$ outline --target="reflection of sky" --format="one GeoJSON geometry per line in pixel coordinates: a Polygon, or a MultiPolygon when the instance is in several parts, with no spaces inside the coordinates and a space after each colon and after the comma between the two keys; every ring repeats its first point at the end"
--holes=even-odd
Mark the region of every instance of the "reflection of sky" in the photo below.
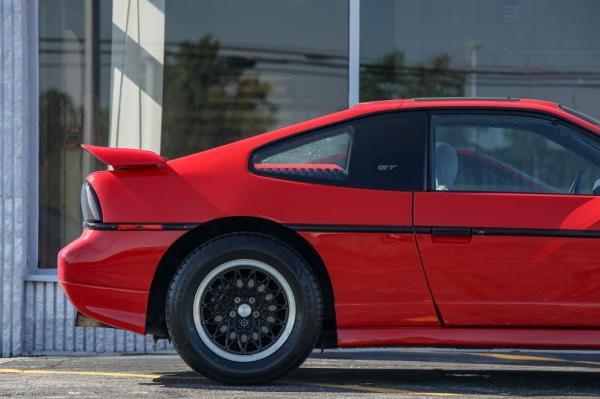
{"type": "MultiPolygon", "coordinates": [[[[201,1],[171,0],[166,2],[166,45],[168,51],[177,50],[178,43],[187,40],[195,41],[208,34],[220,41],[223,55],[243,55],[276,62],[258,62],[256,69],[262,79],[272,85],[270,100],[278,105],[278,125],[284,125],[343,108],[347,105],[347,60],[348,43],[347,36],[347,0],[295,0],[289,1],[265,0],[258,2],[234,0],[205,0],[201,1]],[[314,55],[329,55],[333,57],[330,61],[314,55]]],[[[68,93],[77,106],[83,103],[84,3],[77,0],[64,0],[53,5],[48,2],[41,2],[39,23],[42,72],[40,83],[41,92],[52,87],[68,93]],[[48,38],[63,38],[68,42],[43,41],[48,38]],[[58,52],[44,53],[44,49],[58,52]]],[[[110,52],[122,53],[124,47],[118,42],[110,44],[112,28],[112,1],[99,1],[100,55],[100,106],[107,109],[110,99],[110,52]]]]}
{"type": "MultiPolygon", "coordinates": [[[[80,0],[65,0],[61,1],[38,1],[38,26],[40,57],[40,75],[39,84],[41,93],[51,87],[67,93],[77,106],[83,105],[83,57],[85,34],[85,2],[80,0]],[[61,43],[55,39],[62,39],[66,40],[61,43]]],[[[112,1],[104,0],[98,2],[99,37],[102,42],[101,46],[102,54],[100,60],[100,105],[104,108],[108,107],[110,99],[110,42],[112,31],[112,1]]]]}
{"type": "MultiPolygon", "coordinates": [[[[393,49],[403,50],[410,65],[428,61],[441,52],[451,54],[453,68],[470,69],[468,43],[475,41],[482,43],[477,55],[478,69],[492,72],[501,71],[509,74],[478,74],[478,96],[516,96],[549,99],[571,106],[596,117],[600,116],[600,28],[597,20],[600,13],[600,0],[378,0],[361,2],[361,55],[363,62],[372,62],[393,49]]],[[[168,0],[167,5],[166,41],[172,43],[187,39],[194,40],[209,32],[224,45],[344,56],[347,52],[347,0],[242,1],[238,0],[209,0],[200,1],[168,0]]],[[[330,76],[324,73],[304,76],[288,66],[279,66],[281,73],[266,73],[265,65],[259,65],[257,69],[263,68],[263,77],[276,85],[271,100],[282,104],[282,122],[304,116],[309,117],[320,108],[325,112],[345,99],[347,87],[343,75],[330,76]],[[305,115],[284,116],[304,107],[305,115]]],[[[83,49],[84,3],[78,0],[66,0],[59,2],[39,2],[39,31],[41,39],[62,37],[81,41],[62,48],[83,49]]],[[[78,58],[74,54],[62,59],[73,64],[66,72],[59,69],[59,54],[40,56],[40,62],[47,62],[40,80],[40,88],[58,87],[70,93],[76,102],[80,103],[82,81],[76,80],[78,58]]],[[[101,39],[111,39],[111,1],[98,1],[101,39]]],[[[110,53],[101,68],[100,101],[104,108],[110,99],[110,53]]]]}
{"type": "Polygon", "coordinates": [[[375,61],[394,49],[404,50],[407,65],[426,63],[433,57],[442,53],[450,54],[453,68],[469,69],[471,65],[469,43],[480,42],[480,47],[477,52],[478,69],[491,72],[500,71],[506,74],[478,74],[478,96],[499,96],[530,97],[557,101],[596,116],[600,115],[600,29],[597,19],[600,14],[600,0],[456,0],[450,1],[428,0],[380,0],[361,2],[361,62],[366,63],[375,61]]]}
{"type": "Polygon", "coordinates": [[[527,63],[537,69],[559,69],[600,70],[600,26],[597,21],[600,14],[600,2],[596,0],[525,0],[519,1],[497,0],[456,0],[452,1],[420,0],[403,1],[383,0],[375,2],[361,2],[362,39],[361,56],[365,59],[378,58],[395,47],[404,50],[409,63],[414,64],[429,59],[443,51],[451,55],[456,66],[467,67],[469,63],[467,46],[470,41],[481,41],[479,61],[481,65],[523,68],[527,63]],[[508,20],[504,16],[504,11],[508,4],[518,4],[517,18],[508,20]]]}
{"type": "Polygon", "coordinates": [[[282,126],[345,108],[347,104],[347,54],[348,50],[347,27],[348,23],[347,0],[304,0],[282,1],[276,0],[250,1],[228,0],[212,0],[199,2],[183,1],[166,1],[166,39],[168,51],[176,51],[178,42],[186,40],[196,41],[208,33],[221,43],[221,55],[253,57],[258,61],[253,71],[260,73],[260,79],[269,83],[271,87],[268,99],[278,106],[276,126],[282,126]]]}
{"type": "Polygon", "coordinates": [[[284,1],[278,0],[245,1],[235,0],[186,1],[180,0],[166,0],[167,20],[166,33],[167,41],[195,40],[205,34],[211,34],[225,44],[235,44],[253,47],[307,51],[339,55],[345,55],[347,51],[347,0],[288,0],[284,1]]]}

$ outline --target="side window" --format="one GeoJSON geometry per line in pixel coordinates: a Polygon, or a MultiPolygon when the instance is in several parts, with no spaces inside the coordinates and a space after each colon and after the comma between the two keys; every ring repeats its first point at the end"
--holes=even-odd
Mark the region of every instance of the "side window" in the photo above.
{"type": "Polygon", "coordinates": [[[592,194],[600,194],[600,149],[597,144],[583,134],[568,127],[546,119],[520,115],[442,114],[432,116],[432,132],[434,139],[433,168],[435,172],[434,189],[441,191],[508,192],[521,193],[592,194]]]}
{"type": "Polygon", "coordinates": [[[343,185],[353,187],[411,191],[424,189],[426,134],[427,117],[425,112],[417,111],[380,114],[358,119],[304,134],[260,149],[253,155],[251,164],[255,173],[292,180],[304,180],[317,183],[343,185]]]}
{"type": "Polygon", "coordinates": [[[354,130],[352,126],[345,126],[337,129],[309,136],[280,145],[258,152],[254,157],[253,161],[255,170],[283,176],[293,176],[329,180],[346,180],[349,175],[349,163],[354,130]]]}

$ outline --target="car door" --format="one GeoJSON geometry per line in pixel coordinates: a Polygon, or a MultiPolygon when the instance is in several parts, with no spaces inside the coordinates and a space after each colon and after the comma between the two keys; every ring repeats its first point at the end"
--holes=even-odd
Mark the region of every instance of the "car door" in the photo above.
{"type": "Polygon", "coordinates": [[[417,192],[415,196],[415,229],[421,257],[436,303],[447,326],[505,326],[600,327],[600,197],[593,195],[598,189],[600,174],[600,151],[598,139],[592,134],[548,116],[514,112],[462,111],[433,112],[430,121],[430,186],[428,192],[417,192]]]}

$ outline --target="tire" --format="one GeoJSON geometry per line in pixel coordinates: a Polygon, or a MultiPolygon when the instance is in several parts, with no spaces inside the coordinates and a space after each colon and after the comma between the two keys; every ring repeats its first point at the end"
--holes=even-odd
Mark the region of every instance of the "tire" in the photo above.
{"type": "Polygon", "coordinates": [[[217,237],[194,250],[181,264],[170,285],[166,303],[166,323],[172,343],[183,360],[193,369],[211,379],[228,384],[245,385],[263,383],[277,379],[301,365],[314,347],[320,333],[322,318],[321,293],[312,270],[304,259],[291,247],[269,236],[252,233],[237,233],[217,237]]]}

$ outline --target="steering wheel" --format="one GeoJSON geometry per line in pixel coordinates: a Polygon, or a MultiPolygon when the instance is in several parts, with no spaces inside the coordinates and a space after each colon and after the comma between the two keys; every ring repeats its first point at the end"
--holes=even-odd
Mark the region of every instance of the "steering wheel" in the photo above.
{"type": "Polygon", "coordinates": [[[581,169],[577,174],[572,183],[569,190],[569,194],[579,194],[581,191],[583,184],[584,177],[584,173],[581,169]]]}

